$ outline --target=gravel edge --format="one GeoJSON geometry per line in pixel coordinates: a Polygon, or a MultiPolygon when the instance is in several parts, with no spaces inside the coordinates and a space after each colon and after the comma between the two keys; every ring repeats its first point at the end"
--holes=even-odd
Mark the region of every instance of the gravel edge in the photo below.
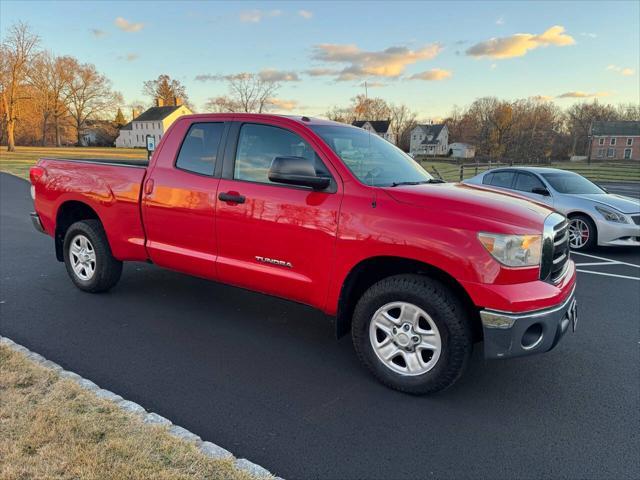
{"type": "Polygon", "coordinates": [[[144,423],[168,427],[168,433],[174,437],[183,441],[195,443],[201,453],[212,459],[233,459],[235,467],[258,478],[282,480],[280,477],[276,477],[267,469],[244,458],[238,459],[229,451],[214,443],[202,440],[201,437],[182,427],[174,424],[168,419],[154,412],[149,412],[139,404],[125,399],[119,395],[108,390],[100,388],[97,384],[73,372],[64,369],[56,363],[49,360],[6,337],[0,335],[0,345],[5,345],[13,350],[21,353],[36,363],[55,372],[62,377],[74,381],[82,388],[94,393],[98,397],[114,403],[120,408],[125,411],[142,417],[144,423]]]}

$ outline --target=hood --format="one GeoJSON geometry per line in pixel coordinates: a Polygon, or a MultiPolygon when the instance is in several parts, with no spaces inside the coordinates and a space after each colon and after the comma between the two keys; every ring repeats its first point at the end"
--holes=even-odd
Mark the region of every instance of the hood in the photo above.
{"type": "Polygon", "coordinates": [[[623,213],[629,214],[630,213],[636,213],[640,212],[640,200],[633,199],[633,198],[615,194],[577,194],[573,195],[568,195],[568,196],[580,198],[604,205],[605,206],[609,206],[623,213]]]}
{"type": "Polygon", "coordinates": [[[534,231],[541,231],[545,218],[553,211],[545,205],[537,203],[516,194],[494,190],[486,187],[460,183],[445,183],[441,184],[427,184],[411,186],[400,186],[383,188],[395,201],[435,211],[453,212],[477,218],[490,220],[499,224],[515,226],[534,231]]]}

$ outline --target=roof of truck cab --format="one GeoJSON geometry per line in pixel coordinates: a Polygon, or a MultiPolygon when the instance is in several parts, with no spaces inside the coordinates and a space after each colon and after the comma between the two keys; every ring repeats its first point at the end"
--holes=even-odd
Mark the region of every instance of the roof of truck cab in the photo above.
{"type": "Polygon", "coordinates": [[[257,120],[265,120],[288,119],[300,124],[309,126],[316,125],[329,125],[342,126],[352,128],[356,128],[348,124],[319,118],[300,115],[286,115],[258,113],[206,113],[185,115],[181,118],[196,118],[201,119],[223,117],[233,117],[238,120],[246,119],[257,120]]]}

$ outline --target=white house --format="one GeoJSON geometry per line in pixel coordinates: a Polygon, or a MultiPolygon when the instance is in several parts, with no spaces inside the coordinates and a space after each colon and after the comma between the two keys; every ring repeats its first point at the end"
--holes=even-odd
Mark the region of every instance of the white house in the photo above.
{"type": "Polygon", "coordinates": [[[444,124],[424,124],[416,126],[411,132],[410,147],[411,155],[422,155],[443,156],[447,155],[449,150],[448,139],[448,127],[444,124]]]}
{"type": "Polygon", "coordinates": [[[392,131],[389,120],[381,121],[368,121],[354,121],[352,125],[366,130],[377,135],[391,143],[395,144],[395,136],[392,131]]]}
{"type": "Polygon", "coordinates": [[[160,105],[150,108],[122,127],[115,142],[115,146],[122,148],[146,147],[146,136],[151,135],[155,138],[156,144],[160,141],[163,135],[172,123],[181,116],[193,113],[185,105],[167,106],[160,105]]]}
{"type": "Polygon", "coordinates": [[[456,142],[449,144],[449,151],[451,152],[451,156],[457,158],[473,158],[475,155],[475,147],[471,145],[463,143],[456,142]]]}

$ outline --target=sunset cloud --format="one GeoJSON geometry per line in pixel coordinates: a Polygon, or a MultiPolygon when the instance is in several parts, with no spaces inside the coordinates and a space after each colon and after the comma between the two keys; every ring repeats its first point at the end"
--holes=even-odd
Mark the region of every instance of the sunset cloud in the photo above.
{"type": "Polygon", "coordinates": [[[570,91],[557,96],[556,98],[562,99],[567,98],[593,98],[608,97],[612,93],[603,91],[604,92],[596,92],[590,93],[579,91],[570,91]]]}
{"type": "Polygon", "coordinates": [[[545,102],[552,101],[553,99],[553,97],[552,96],[544,95],[538,95],[530,97],[531,99],[536,101],[545,102]]]}
{"type": "Polygon", "coordinates": [[[290,111],[299,108],[299,103],[294,100],[288,100],[276,98],[271,98],[268,102],[277,109],[282,110],[290,111]]]}
{"type": "Polygon", "coordinates": [[[338,74],[338,80],[354,80],[364,76],[397,77],[403,73],[406,67],[419,61],[431,59],[438,55],[442,49],[441,44],[434,44],[428,45],[418,50],[411,50],[406,47],[399,47],[393,46],[381,51],[365,51],[352,44],[345,45],[337,44],[320,44],[313,47],[312,59],[323,62],[341,64],[345,65],[338,74]]]}
{"type": "Polygon", "coordinates": [[[244,23],[257,23],[261,22],[264,18],[271,18],[278,17],[282,15],[282,11],[277,9],[273,10],[266,11],[255,9],[253,10],[247,10],[240,12],[240,21],[244,23]]]}
{"type": "Polygon", "coordinates": [[[303,18],[307,20],[311,19],[313,16],[313,12],[306,10],[303,9],[298,11],[298,15],[303,18]]]}
{"type": "Polygon", "coordinates": [[[281,71],[274,69],[265,69],[258,74],[261,79],[265,81],[282,82],[299,81],[300,79],[297,73],[293,71],[281,71]]]}
{"type": "Polygon", "coordinates": [[[325,76],[329,76],[336,75],[340,73],[340,70],[336,69],[328,68],[312,68],[310,69],[305,71],[306,74],[313,77],[325,76]]]}
{"type": "Polygon", "coordinates": [[[438,68],[433,69],[414,74],[409,77],[410,80],[439,81],[444,80],[451,77],[452,73],[451,71],[438,68]]]}
{"type": "Polygon", "coordinates": [[[128,54],[121,56],[118,57],[118,59],[123,60],[130,62],[137,60],[139,57],[139,55],[135,53],[128,53],[128,54]]]}
{"type": "Polygon", "coordinates": [[[634,69],[627,67],[624,68],[616,65],[607,65],[606,70],[612,71],[620,74],[624,76],[631,76],[635,73],[634,69]]]}
{"type": "Polygon", "coordinates": [[[528,51],[543,47],[554,46],[561,47],[575,44],[574,38],[565,33],[564,27],[556,25],[550,28],[541,34],[518,33],[507,37],[494,38],[475,44],[465,51],[467,55],[475,57],[486,57],[500,59],[519,57],[526,55],[528,51]]]}
{"type": "Polygon", "coordinates": [[[117,17],[114,22],[117,27],[124,31],[129,32],[136,32],[141,30],[144,28],[144,24],[139,22],[137,23],[129,21],[122,17],[117,17]]]}

